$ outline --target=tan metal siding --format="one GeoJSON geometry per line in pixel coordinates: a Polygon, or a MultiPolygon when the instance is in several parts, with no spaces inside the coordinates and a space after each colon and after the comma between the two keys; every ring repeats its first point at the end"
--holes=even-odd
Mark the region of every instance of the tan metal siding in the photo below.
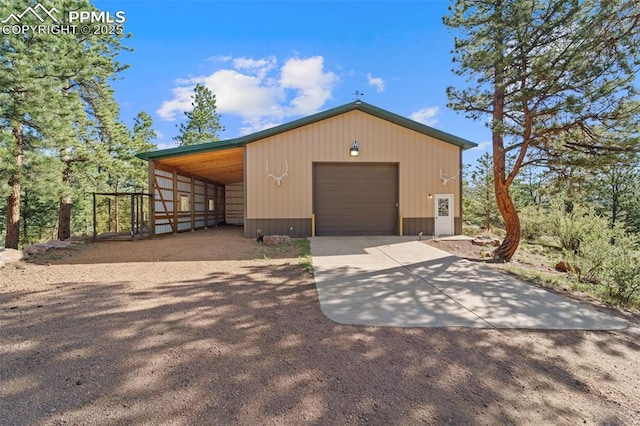
{"type": "Polygon", "coordinates": [[[454,193],[455,217],[460,216],[459,176],[444,186],[439,176],[440,170],[450,176],[459,172],[460,148],[359,111],[352,111],[341,115],[251,143],[247,145],[246,173],[247,179],[247,218],[310,218],[312,213],[312,162],[345,162],[349,163],[392,162],[399,164],[399,191],[400,213],[403,217],[434,217],[433,199],[426,197],[430,193],[454,193]],[[288,175],[279,187],[267,176],[266,168],[267,161],[271,173],[277,176],[283,173],[285,159],[288,164],[288,175]],[[354,158],[348,156],[349,146],[355,138],[360,142],[360,157],[354,158]]]}

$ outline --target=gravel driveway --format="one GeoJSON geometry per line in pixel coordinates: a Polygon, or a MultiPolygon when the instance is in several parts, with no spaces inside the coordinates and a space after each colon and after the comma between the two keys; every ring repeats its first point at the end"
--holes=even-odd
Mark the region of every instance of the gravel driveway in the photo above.
{"type": "Polygon", "coordinates": [[[20,263],[0,269],[0,424],[9,425],[119,424],[180,425],[211,424],[265,425],[338,424],[640,424],[640,340],[634,329],[613,332],[486,330],[459,328],[385,328],[334,324],[321,313],[314,281],[288,250],[265,251],[234,228],[221,228],[146,241],[90,244],[76,250],[55,252],[35,264],[20,263]]]}

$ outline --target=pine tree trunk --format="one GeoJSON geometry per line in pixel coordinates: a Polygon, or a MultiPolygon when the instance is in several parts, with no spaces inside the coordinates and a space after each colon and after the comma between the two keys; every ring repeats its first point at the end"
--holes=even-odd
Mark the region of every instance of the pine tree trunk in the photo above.
{"type": "MultiPolygon", "coordinates": [[[[493,256],[496,261],[510,261],[518,248],[521,232],[518,214],[508,191],[510,183],[506,177],[506,158],[504,144],[504,128],[503,130],[505,101],[504,74],[501,64],[497,63],[495,69],[495,86],[493,104],[493,123],[492,133],[494,186],[497,205],[505,224],[506,236],[501,245],[493,251],[493,256]]],[[[514,166],[513,174],[518,173],[514,166]]]]}
{"type": "Polygon", "coordinates": [[[23,194],[21,199],[22,201],[21,215],[22,229],[22,233],[23,237],[28,239],[28,235],[29,213],[29,194],[28,190],[24,187],[23,194]]]}
{"type": "Polygon", "coordinates": [[[108,221],[108,227],[107,232],[110,233],[112,232],[112,216],[111,199],[109,198],[107,198],[107,205],[108,213],[107,211],[108,221]]]}
{"type": "Polygon", "coordinates": [[[72,201],[71,197],[63,197],[60,202],[59,207],[58,239],[59,240],[63,241],[71,237],[71,233],[70,226],[71,219],[72,201]]]}
{"type": "MultiPolygon", "coordinates": [[[[115,199],[114,211],[115,217],[115,232],[118,233],[120,232],[120,226],[121,228],[119,213],[120,215],[119,206],[119,198],[116,194],[115,199]]],[[[117,195],[118,191],[118,183],[116,183],[115,186],[115,192],[117,195]]]]}
{"type": "Polygon", "coordinates": [[[485,230],[489,232],[491,231],[491,212],[492,208],[491,204],[493,200],[492,201],[492,196],[493,194],[487,191],[484,192],[486,192],[485,197],[485,230]]]}
{"type": "Polygon", "coordinates": [[[24,142],[23,128],[22,124],[18,124],[13,130],[16,145],[15,158],[15,169],[12,173],[8,181],[11,190],[6,200],[6,229],[5,248],[18,249],[20,236],[20,225],[21,181],[23,156],[24,142]]]}
{"type": "Polygon", "coordinates": [[[521,229],[518,214],[513,202],[508,192],[508,187],[497,180],[496,181],[496,198],[497,204],[505,225],[506,236],[502,243],[493,253],[495,261],[510,261],[517,249],[521,238],[521,229]]]}
{"type": "MultiPolygon", "coordinates": [[[[71,196],[68,195],[61,198],[59,206],[58,238],[58,240],[63,241],[71,237],[71,218],[72,200],[71,196]]],[[[63,187],[66,188],[66,191],[70,191],[69,187],[70,183],[70,159],[67,154],[67,150],[63,149],[61,152],[61,158],[64,164],[62,180],[63,182],[63,187]]]]}
{"type": "Polygon", "coordinates": [[[15,172],[10,178],[8,182],[11,190],[6,200],[7,207],[6,216],[6,229],[5,247],[7,248],[18,249],[20,233],[20,198],[21,186],[19,176],[15,172]]]}

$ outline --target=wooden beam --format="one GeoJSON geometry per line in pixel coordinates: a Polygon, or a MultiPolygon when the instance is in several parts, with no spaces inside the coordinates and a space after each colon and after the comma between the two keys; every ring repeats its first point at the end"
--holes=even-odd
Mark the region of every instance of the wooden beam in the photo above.
{"type": "Polygon", "coordinates": [[[135,231],[134,226],[135,228],[135,195],[131,195],[130,203],[131,213],[130,212],[131,226],[131,230],[130,232],[132,241],[134,239],[135,231]]]}
{"type": "Polygon", "coordinates": [[[180,206],[178,199],[178,175],[176,170],[173,170],[173,182],[172,186],[173,192],[173,215],[172,230],[175,235],[178,231],[178,209],[180,206]]]}
{"type": "Polygon", "coordinates": [[[205,181],[204,184],[204,228],[207,229],[208,227],[208,219],[209,199],[209,183],[205,181]]]}
{"type": "Polygon", "coordinates": [[[97,239],[97,222],[96,203],[96,195],[94,192],[93,197],[93,241],[95,242],[97,239]]]}
{"type": "Polygon", "coordinates": [[[214,210],[215,216],[215,226],[219,226],[219,214],[218,214],[220,207],[218,196],[218,185],[214,185],[214,202],[215,212],[214,210]]]}
{"type": "MultiPolygon", "coordinates": [[[[155,236],[155,191],[156,187],[155,170],[155,161],[150,160],[148,166],[148,179],[149,205],[149,232],[150,236],[155,236]]],[[[158,189],[158,193],[161,194],[160,189],[158,189]]]]}
{"type": "Polygon", "coordinates": [[[195,225],[195,212],[196,208],[195,189],[195,184],[194,179],[191,175],[190,180],[190,199],[191,221],[191,232],[195,231],[196,226],[195,225]]]}

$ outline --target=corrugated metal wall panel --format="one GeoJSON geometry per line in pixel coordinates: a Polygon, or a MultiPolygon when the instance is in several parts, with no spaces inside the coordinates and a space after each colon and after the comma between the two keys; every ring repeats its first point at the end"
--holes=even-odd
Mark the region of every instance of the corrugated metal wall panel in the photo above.
{"type": "Polygon", "coordinates": [[[316,224],[316,235],[397,235],[398,164],[373,163],[365,164],[333,163],[318,163],[313,165],[313,185],[314,209],[316,224]]]}
{"type": "MultiPolygon", "coordinates": [[[[171,232],[193,230],[220,223],[225,218],[217,216],[215,211],[208,211],[208,194],[215,198],[217,186],[219,195],[224,193],[223,187],[188,175],[183,175],[176,171],[172,171],[163,166],[165,169],[154,168],[154,190],[155,198],[154,207],[155,233],[159,234],[171,232]],[[181,208],[182,197],[186,197],[187,202],[184,212],[181,208]]],[[[224,202],[219,201],[213,204],[220,209],[222,215],[224,211],[224,202]]]]}
{"type": "Polygon", "coordinates": [[[172,172],[159,169],[156,168],[155,171],[155,175],[161,177],[172,179],[173,175],[173,173],[172,172]]]}
{"type": "Polygon", "coordinates": [[[312,163],[317,162],[342,162],[352,164],[380,162],[399,164],[398,186],[399,212],[403,217],[434,217],[433,199],[428,198],[429,193],[454,193],[454,205],[456,218],[460,215],[459,185],[461,179],[454,179],[445,186],[439,176],[441,168],[445,174],[452,175],[457,174],[460,166],[460,149],[455,146],[369,115],[360,111],[354,111],[268,138],[247,145],[246,175],[247,179],[247,219],[262,219],[310,218],[313,211],[312,186],[312,163]],[[285,158],[288,164],[288,175],[279,187],[267,175],[265,166],[268,162],[270,173],[279,176],[283,171],[285,158]],[[360,142],[360,157],[353,158],[348,155],[349,146],[355,138],[360,142]]]}
{"type": "Polygon", "coordinates": [[[244,224],[244,184],[241,182],[225,186],[225,221],[229,224],[244,224]]]}

